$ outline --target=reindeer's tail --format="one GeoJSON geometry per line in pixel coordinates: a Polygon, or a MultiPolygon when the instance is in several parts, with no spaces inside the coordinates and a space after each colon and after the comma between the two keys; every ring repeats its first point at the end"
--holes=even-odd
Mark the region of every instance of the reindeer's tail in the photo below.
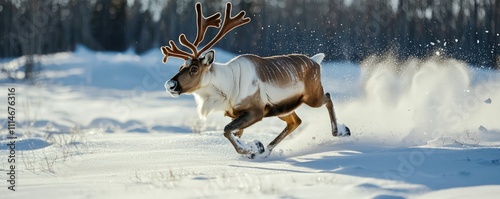
{"type": "Polygon", "coordinates": [[[325,56],[325,54],[323,53],[319,53],[315,55],[309,58],[314,61],[320,65],[321,65],[321,63],[323,60],[325,56]]]}

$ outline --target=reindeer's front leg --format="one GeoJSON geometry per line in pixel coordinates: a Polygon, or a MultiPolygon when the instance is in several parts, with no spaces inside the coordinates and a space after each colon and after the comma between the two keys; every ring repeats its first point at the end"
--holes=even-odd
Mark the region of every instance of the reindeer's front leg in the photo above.
{"type": "Polygon", "coordinates": [[[245,128],[263,119],[263,114],[258,111],[248,111],[241,114],[224,128],[224,135],[231,143],[237,152],[241,154],[249,154],[264,153],[264,147],[261,143],[257,141],[250,143],[248,143],[240,139],[234,134],[241,131],[245,128]]]}

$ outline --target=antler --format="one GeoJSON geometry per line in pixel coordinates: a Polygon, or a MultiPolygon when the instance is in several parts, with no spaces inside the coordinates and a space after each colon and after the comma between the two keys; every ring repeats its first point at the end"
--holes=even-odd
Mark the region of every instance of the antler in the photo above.
{"type": "Polygon", "coordinates": [[[232,5],[229,1],[226,5],[226,9],[225,13],[224,20],[222,27],[214,39],[213,39],[205,46],[199,51],[199,55],[212,47],[230,31],[235,28],[250,22],[251,20],[250,18],[246,17],[244,17],[245,13],[245,11],[240,11],[235,17],[231,17],[231,13],[232,5]]]}
{"type": "Polygon", "coordinates": [[[196,39],[194,43],[195,46],[198,46],[204,38],[206,30],[210,27],[214,27],[218,28],[220,27],[221,19],[220,20],[221,14],[218,12],[207,18],[203,16],[201,3],[197,3],[196,5],[197,23],[197,35],[196,39]]]}
{"type": "Polygon", "coordinates": [[[235,16],[236,17],[231,17],[232,4],[228,2],[226,5],[226,10],[224,20],[222,27],[214,39],[213,39],[205,46],[199,52],[197,49],[199,44],[203,41],[206,31],[210,27],[214,27],[219,28],[221,21],[221,14],[218,12],[208,17],[203,16],[201,3],[196,3],[197,27],[197,35],[194,43],[189,42],[184,34],[179,35],[179,42],[184,46],[190,49],[193,52],[191,53],[186,52],[179,49],[171,39],[169,42],[170,46],[162,46],[161,49],[164,56],[163,63],[167,62],[169,56],[177,57],[179,58],[186,59],[190,58],[195,59],[204,52],[212,47],[226,34],[233,29],[240,26],[250,22],[250,18],[244,18],[245,12],[246,11],[242,11],[235,16]]]}
{"type": "Polygon", "coordinates": [[[195,40],[194,43],[189,42],[184,34],[181,34],[179,38],[180,43],[191,50],[193,55],[196,59],[200,54],[197,48],[198,46],[204,38],[206,31],[209,27],[214,27],[219,28],[220,26],[221,21],[220,16],[222,15],[218,12],[208,17],[203,16],[201,3],[198,2],[196,5],[197,27],[197,35],[195,40]]]}
{"type": "Polygon", "coordinates": [[[162,62],[165,63],[167,62],[169,56],[181,58],[186,60],[186,59],[190,58],[194,58],[193,54],[190,54],[186,52],[179,49],[178,48],[172,40],[169,41],[170,46],[162,46],[161,49],[164,56],[162,62]]]}

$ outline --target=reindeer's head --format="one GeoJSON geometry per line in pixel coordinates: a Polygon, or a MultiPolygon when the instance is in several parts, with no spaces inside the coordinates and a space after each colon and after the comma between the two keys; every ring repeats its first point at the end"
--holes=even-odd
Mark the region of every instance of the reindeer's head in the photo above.
{"type": "Polygon", "coordinates": [[[185,62],[180,68],[178,73],[173,77],[165,83],[165,87],[168,93],[175,97],[179,96],[182,93],[190,93],[205,85],[207,83],[202,81],[204,75],[208,73],[214,59],[214,51],[210,49],[205,55],[195,59],[188,58],[185,62]]]}
{"type": "Polygon", "coordinates": [[[221,20],[220,18],[221,14],[217,13],[209,17],[204,17],[202,13],[202,8],[200,3],[196,3],[197,27],[197,35],[194,43],[189,42],[184,34],[179,35],[179,42],[184,46],[190,49],[192,53],[185,52],[179,49],[172,40],[169,42],[170,46],[162,46],[161,48],[163,55],[164,53],[163,63],[167,62],[169,56],[181,58],[185,60],[185,62],[180,68],[179,72],[172,78],[165,83],[165,87],[168,93],[175,97],[176,97],[183,93],[191,93],[204,86],[203,78],[208,72],[213,62],[215,53],[211,50],[204,54],[203,53],[212,47],[228,32],[237,27],[250,22],[250,19],[244,17],[245,13],[243,10],[234,17],[231,17],[231,3],[226,3],[226,10],[223,24],[220,26],[221,20]],[[202,42],[208,27],[216,27],[220,29],[217,35],[205,46],[198,52],[198,45],[202,42]]]}

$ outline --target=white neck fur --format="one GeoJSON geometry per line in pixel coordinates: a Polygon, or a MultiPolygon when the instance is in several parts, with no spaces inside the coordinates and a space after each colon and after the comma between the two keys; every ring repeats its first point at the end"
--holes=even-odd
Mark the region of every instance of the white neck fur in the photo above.
{"type": "Polygon", "coordinates": [[[234,79],[235,75],[234,72],[234,68],[227,64],[213,63],[209,72],[204,75],[202,82],[204,82],[204,86],[193,93],[197,104],[198,112],[200,118],[205,119],[208,114],[212,111],[228,111],[231,107],[231,99],[234,95],[234,79]]]}

